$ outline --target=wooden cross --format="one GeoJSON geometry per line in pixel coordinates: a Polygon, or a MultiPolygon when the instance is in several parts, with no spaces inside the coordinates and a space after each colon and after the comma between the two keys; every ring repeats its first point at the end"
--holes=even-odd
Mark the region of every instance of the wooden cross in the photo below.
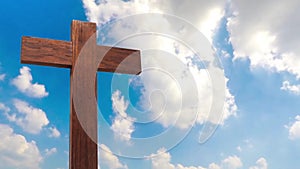
{"type": "MultiPolygon", "coordinates": [[[[22,36],[21,63],[41,65],[59,67],[71,69],[71,80],[74,66],[81,50],[85,43],[92,35],[96,33],[96,23],[84,22],[73,20],[71,26],[71,42],[67,41],[54,40],[22,36]]],[[[71,101],[70,116],[70,138],[69,169],[97,169],[98,167],[97,142],[95,142],[86,134],[79,121],[75,111],[72,92],[71,90],[70,103],[71,101]]],[[[141,71],[141,66],[140,51],[136,50],[127,49],[112,47],[106,54],[98,67],[98,71],[112,72],[132,74],[139,74],[141,71]],[[127,60],[126,65],[118,66],[125,58],[127,60]]],[[[84,119],[91,127],[88,129],[90,134],[91,132],[97,140],[97,108],[92,110],[94,111],[84,112],[85,116],[79,118],[86,118],[84,119]]],[[[107,49],[109,47],[101,46],[97,46],[97,48],[103,48],[107,49]]],[[[95,84],[96,93],[97,89],[95,84]]],[[[72,85],[72,79],[71,81],[71,87],[72,85]]]]}

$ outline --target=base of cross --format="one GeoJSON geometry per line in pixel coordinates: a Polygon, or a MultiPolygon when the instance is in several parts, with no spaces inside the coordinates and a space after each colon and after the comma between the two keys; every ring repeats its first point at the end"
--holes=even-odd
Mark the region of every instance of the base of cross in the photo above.
{"type": "MultiPolygon", "coordinates": [[[[21,63],[67,68],[71,68],[71,86],[72,88],[73,69],[79,56],[84,57],[79,54],[82,48],[91,36],[96,33],[96,23],[86,22],[73,20],[71,26],[71,41],[65,41],[28,37],[26,36],[22,37],[21,63]]],[[[97,133],[98,135],[97,126],[97,106],[88,108],[91,111],[84,112],[84,116],[80,116],[80,120],[77,115],[74,107],[73,94],[71,90],[70,103],[71,101],[70,114],[70,138],[69,169],[98,169],[98,160],[97,133]],[[89,125],[88,129],[84,129],[81,124],[80,122],[83,121],[89,125]]],[[[115,47],[109,47],[109,51],[105,55],[98,68],[98,71],[113,72],[131,74],[139,74],[141,71],[141,60],[140,51],[138,50],[127,49],[115,47]],[[125,66],[122,62],[126,59],[125,66]],[[122,67],[118,65],[122,63],[122,67]]],[[[99,48],[103,48],[107,49],[108,47],[104,46],[96,46],[99,48]]],[[[97,84],[95,84],[95,93],[97,93],[97,84]]]]}

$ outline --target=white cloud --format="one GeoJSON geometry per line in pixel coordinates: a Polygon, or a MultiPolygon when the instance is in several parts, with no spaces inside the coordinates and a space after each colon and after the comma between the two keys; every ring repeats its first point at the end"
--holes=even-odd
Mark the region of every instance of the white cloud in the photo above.
{"type": "Polygon", "coordinates": [[[56,138],[60,137],[61,133],[59,131],[56,127],[49,127],[50,134],[48,135],[51,139],[52,137],[56,138]]]}
{"type": "Polygon", "coordinates": [[[0,162],[1,166],[0,168],[12,168],[33,169],[37,169],[41,168],[39,166],[42,160],[39,150],[35,142],[34,141],[28,142],[24,136],[14,133],[13,129],[6,125],[0,124],[0,162]]]}
{"type": "Polygon", "coordinates": [[[32,83],[33,78],[32,77],[30,70],[31,69],[25,66],[20,69],[20,75],[19,75],[15,78],[12,80],[12,84],[16,86],[18,89],[20,91],[30,97],[39,98],[45,97],[49,94],[46,90],[44,85],[36,83],[32,83]]]}
{"type": "Polygon", "coordinates": [[[120,140],[129,142],[131,138],[131,134],[132,134],[134,130],[134,126],[133,123],[134,119],[131,117],[127,115],[126,110],[128,106],[128,102],[127,102],[124,100],[124,96],[122,96],[120,91],[118,90],[114,92],[111,99],[112,99],[113,109],[115,113],[115,118],[113,119],[113,123],[111,127],[111,128],[114,132],[115,136],[120,139],[120,140]]]}
{"type": "Polygon", "coordinates": [[[231,5],[233,13],[233,16],[228,19],[228,30],[230,34],[230,40],[234,49],[234,58],[249,58],[251,62],[251,66],[260,66],[270,70],[274,70],[278,72],[285,71],[295,75],[298,78],[300,78],[300,60],[298,56],[300,55],[300,43],[298,35],[300,32],[300,12],[298,8],[300,1],[296,0],[279,1],[267,0],[261,1],[257,0],[253,1],[243,0],[232,0],[231,5]]]}
{"type": "Polygon", "coordinates": [[[47,149],[45,149],[45,155],[48,156],[49,156],[57,152],[57,148],[53,147],[55,148],[47,149]]]}
{"type": "MultiPolygon", "coordinates": [[[[222,168],[218,165],[214,163],[211,163],[208,167],[208,169],[220,169],[222,168]]],[[[205,169],[204,167],[203,169],[205,169]]],[[[200,169],[201,169],[201,168],[200,167],[200,169]]]]}
{"type": "Polygon", "coordinates": [[[112,103],[113,111],[119,115],[125,117],[127,117],[126,109],[128,108],[128,102],[124,100],[124,96],[122,96],[121,92],[118,90],[117,90],[112,94],[111,101],[112,99],[112,103]]]}
{"type": "MultiPolygon", "coordinates": [[[[143,54],[143,63],[144,72],[141,73],[138,78],[130,82],[136,85],[142,84],[140,103],[143,109],[147,110],[149,109],[152,113],[150,119],[154,119],[166,128],[173,125],[181,129],[186,129],[192,126],[196,120],[197,123],[202,124],[206,122],[210,122],[214,124],[222,124],[230,117],[236,115],[237,108],[234,97],[231,94],[228,88],[221,92],[225,92],[225,100],[221,100],[224,104],[223,112],[212,112],[211,109],[213,98],[212,86],[209,72],[205,69],[199,69],[197,64],[192,62],[192,59],[187,56],[191,56],[183,47],[178,50],[171,46],[174,43],[167,43],[162,46],[170,51],[176,51],[177,55],[160,55],[160,53],[143,54]]],[[[215,71],[222,73],[221,68],[215,71]]],[[[225,78],[225,84],[229,80],[225,78]]]]}
{"type": "Polygon", "coordinates": [[[106,166],[110,169],[128,169],[127,165],[122,164],[119,160],[117,156],[115,156],[107,146],[103,144],[101,144],[99,150],[99,165],[102,166],[106,166]]]}
{"type": "Polygon", "coordinates": [[[289,132],[289,137],[291,140],[300,139],[300,117],[298,114],[295,118],[296,121],[289,127],[288,126],[289,132]]]}
{"type": "MultiPolygon", "coordinates": [[[[225,5],[225,1],[220,1],[216,0],[208,1],[191,0],[189,1],[167,0],[162,1],[142,0],[129,1],[127,2],[120,0],[113,0],[102,2],[97,4],[95,0],[82,0],[86,11],[86,14],[89,20],[95,22],[99,25],[102,25],[114,19],[123,18],[121,17],[132,15],[151,12],[168,14],[180,17],[187,20],[200,30],[207,38],[211,40],[215,30],[224,14],[225,5]]],[[[149,18],[147,19],[138,21],[137,23],[142,24],[145,22],[149,22],[149,18]]],[[[133,27],[137,25],[133,25],[133,27]]]]}
{"type": "MultiPolygon", "coordinates": [[[[162,169],[160,168],[169,169],[239,169],[243,167],[243,165],[242,161],[237,155],[229,156],[223,160],[222,160],[220,164],[214,163],[209,164],[208,167],[196,166],[185,166],[181,164],[172,164],[171,162],[171,158],[172,158],[169,152],[166,152],[166,149],[162,148],[158,150],[156,154],[152,154],[149,158],[151,160],[152,168],[153,169],[162,169]]],[[[266,169],[269,167],[265,158],[261,157],[256,161],[256,165],[254,166],[249,167],[249,169],[266,169]]]]}
{"type": "Polygon", "coordinates": [[[243,150],[241,146],[237,146],[236,149],[237,151],[242,152],[242,150],[243,150]]]}
{"type": "MultiPolygon", "coordinates": [[[[197,112],[199,111],[197,122],[201,124],[207,121],[217,124],[222,124],[228,118],[236,113],[236,107],[234,99],[227,88],[225,106],[222,119],[219,112],[209,116],[212,99],[212,88],[207,70],[202,69],[198,69],[200,62],[194,63],[193,58],[190,58],[193,54],[190,49],[173,39],[151,35],[150,37],[142,36],[135,36],[131,41],[130,39],[119,45],[130,46],[141,49],[156,49],[173,54],[172,58],[168,57],[163,53],[152,53],[148,58],[146,52],[143,52],[142,66],[144,70],[151,67],[159,68],[171,74],[172,78],[160,71],[153,71],[150,73],[142,73],[141,76],[144,87],[144,91],[141,98],[141,104],[145,109],[149,108],[149,102],[151,105],[152,119],[160,114],[156,121],[165,127],[173,125],[182,129],[186,129],[192,125],[197,118],[197,112]],[[197,84],[193,84],[192,76],[196,77],[195,80],[197,84]],[[184,88],[180,88],[179,84],[184,84],[184,88]],[[197,88],[200,94],[196,97],[197,91],[197,88]],[[199,100],[199,107],[195,106],[199,100]],[[179,117],[180,113],[185,115],[179,117]],[[192,73],[185,73],[190,71],[192,73]]],[[[192,0],[187,2],[170,0],[164,1],[159,1],[141,0],[125,2],[121,0],[115,0],[97,3],[93,0],[85,0],[83,1],[88,19],[95,22],[100,26],[105,24],[112,20],[131,15],[149,12],[155,12],[171,14],[185,19],[196,27],[211,41],[214,31],[218,26],[220,19],[224,16],[225,1],[204,1],[192,0]]],[[[185,33],[185,25],[179,29],[177,22],[166,17],[149,17],[145,18],[134,18],[117,24],[104,34],[100,32],[100,37],[104,38],[120,39],[125,35],[136,34],[149,27],[142,25],[148,25],[153,30],[177,34],[184,33],[186,39],[193,35],[193,32],[185,33]]],[[[221,73],[221,69],[215,69],[221,73]]],[[[198,40],[197,44],[200,45],[198,40]]]]}
{"type": "Polygon", "coordinates": [[[3,81],[5,79],[6,75],[7,74],[0,74],[0,81],[3,81]]]}
{"type": "Polygon", "coordinates": [[[150,4],[155,4],[151,2],[146,0],[139,1],[131,1],[127,2],[120,0],[113,0],[102,3],[97,4],[95,0],[83,0],[83,3],[86,10],[86,14],[88,18],[88,20],[98,23],[99,25],[104,24],[115,18],[138,13],[150,12],[150,11],[154,12],[154,11],[158,12],[161,11],[157,8],[152,8],[151,9],[150,4]]]}
{"type": "MultiPolygon", "coordinates": [[[[198,106],[199,102],[199,97],[209,96],[211,89],[207,91],[205,90],[209,87],[209,82],[207,72],[203,70],[198,71],[196,67],[191,68],[195,75],[202,80],[198,81],[193,79],[193,74],[188,71],[188,67],[177,58],[173,56],[157,54],[153,53],[148,56],[143,55],[143,68],[146,70],[140,74],[139,79],[137,79],[132,83],[142,84],[142,87],[140,100],[140,104],[144,110],[150,110],[151,113],[148,119],[156,119],[155,121],[166,128],[170,126],[175,126],[181,129],[186,129],[192,126],[197,118],[197,111],[200,106],[198,106]],[[197,89],[201,90],[199,95],[197,89]],[[198,82],[198,87],[195,82],[196,81],[198,82]]],[[[211,100],[207,99],[206,98],[205,103],[201,103],[201,109],[208,112],[209,106],[204,105],[211,100]]]]}
{"type": "Polygon", "coordinates": [[[238,169],[242,167],[243,166],[242,162],[239,157],[235,156],[230,156],[223,160],[220,165],[213,163],[209,164],[208,168],[207,168],[200,166],[185,166],[181,164],[176,164],[176,165],[171,163],[171,156],[169,152],[165,152],[167,151],[163,148],[162,148],[157,151],[157,154],[153,154],[149,157],[151,160],[152,165],[152,169],[162,169],[160,168],[169,169],[238,169]]]}
{"type": "Polygon", "coordinates": [[[6,113],[10,112],[10,108],[8,107],[4,104],[0,102],[0,110],[4,112],[4,114],[8,114],[6,113]]]}
{"type": "Polygon", "coordinates": [[[47,118],[46,113],[42,110],[41,109],[30,106],[27,102],[16,99],[14,99],[14,105],[18,113],[10,114],[6,114],[7,117],[9,121],[14,122],[19,126],[25,131],[32,134],[36,134],[40,133],[40,132],[44,126],[48,125],[49,121],[47,118]]]}
{"type": "Polygon", "coordinates": [[[268,169],[268,165],[266,159],[264,158],[260,158],[256,161],[256,165],[249,168],[250,169],[268,169]]]}
{"type": "MultiPolygon", "coordinates": [[[[208,98],[213,99],[211,98],[212,94],[211,92],[212,92],[210,87],[202,87],[200,94],[200,95],[204,96],[201,100],[201,102],[205,102],[206,105],[208,105],[205,109],[201,109],[200,114],[199,112],[197,122],[201,124],[202,124],[206,121],[208,121],[214,124],[218,124],[223,125],[226,120],[230,117],[232,116],[236,116],[237,110],[238,109],[236,104],[235,102],[235,98],[230,92],[228,87],[226,87],[225,92],[225,97],[224,106],[222,114],[221,113],[222,118],[218,117],[221,115],[218,113],[210,112],[210,110],[211,100],[207,99],[208,98]],[[213,114],[211,115],[209,116],[209,114],[213,114]],[[206,102],[205,100],[206,98],[206,102]]],[[[229,79],[225,78],[227,85],[229,79]]],[[[199,77],[202,78],[202,82],[204,78],[203,77],[199,77]]]]}
{"type": "Polygon", "coordinates": [[[171,157],[170,153],[167,153],[165,149],[162,148],[157,151],[157,154],[153,154],[153,157],[151,157],[152,167],[152,169],[162,169],[160,168],[169,169],[175,169],[175,166],[174,165],[170,163],[171,159],[171,157]]]}
{"type": "Polygon", "coordinates": [[[300,85],[291,85],[289,81],[285,81],[282,83],[282,87],[279,89],[286,91],[288,91],[294,94],[299,95],[300,93],[300,85]]]}
{"type": "Polygon", "coordinates": [[[243,165],[243,164],[240,158],[236,156],[230,156],[228,157],[222,161],[222,168],[227,169],[237,169],[242,167],[243,165]]]}

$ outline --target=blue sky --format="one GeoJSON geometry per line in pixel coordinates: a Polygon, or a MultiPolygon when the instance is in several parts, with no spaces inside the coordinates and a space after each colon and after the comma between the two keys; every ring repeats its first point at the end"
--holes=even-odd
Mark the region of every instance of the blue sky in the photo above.
{"type": "Polygon", "coordinates": [[[0,1],[0,8],[0,100],[0,169],[28,168],[33,169],[57,169],[68,168],[69,135],[70,73],[68,69],[20,64],[21,36],[30,36],[70,41],[70,24],[73,19],[98,23],[99,44],[137,48],[142,50],[143,73],[139,76],[123,75],[107,73],[98,73],[99,117],[105,117],[99,120],[99,160],[101,169],[134,168],[195,169],[298,169],[300,153],[300,106],[300,71],[299,30],[300,16],[297,7],[300,1],[290,0],[284,2],[235,0],[227,1],[205,1],[191,0],[183,2],[179,1],[128,1],[116,0],[95,2],[91,0],[68,0],[62,1],[55,0],[47,2],[33,1],[0,1]],[[220,59],[222,69],[203,57],[202,63],[198,61],[199,57],[191,49],[192,45],[185,45],[182,41],[189,42],[190,37],[203,37],[207,38],[197,39],[196,48],[209,43],[213,46],[214,55],[220,59]],[[212,92],[214,87],[209,79],[221,72],[225,85],[222,112],[210,112],[213,97],[212,92]],[[218,127],[205,143],[199,143],[199,137],[206,123],[218,127]],[[182,39],[173,38],[176,33],[183,34],[182,39]],[[198,29],[193,33],[191,27],[198,29]],[[188,70],[183,75],[181,70],[188,70]]]}

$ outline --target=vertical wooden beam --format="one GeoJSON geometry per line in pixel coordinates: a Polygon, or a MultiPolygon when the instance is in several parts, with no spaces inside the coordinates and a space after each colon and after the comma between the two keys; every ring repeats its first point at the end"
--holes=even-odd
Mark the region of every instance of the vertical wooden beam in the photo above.
{"type": "MultiPolygon", "coordinates": [[[[74,107],[73,95],[71,90],[71,99],[70,128],[70,148],[69,163],[70,169],[98,169],[97,143],[92,140],[86,133],[80,123],[81,120],[85,122],[85,124],[89,124],[89,133],[92,133],[93,137],[97,138],[97,107],[90,108],[91,111],[85,112],[85,116],[80,116],[80,121],[79,121],[74,107]]],[[[75,66],[76,60],[78,57],[81,49],[84,45],[87,40],[96,32],[96,24],[87,22],[76,21],[72,21],[71,31],[72,49],[72,58],[71,81],[71,88],[72,90],[73,68],[75,66]]],[[[97,84],[94,85],[97,86],[97,84]]]]}

